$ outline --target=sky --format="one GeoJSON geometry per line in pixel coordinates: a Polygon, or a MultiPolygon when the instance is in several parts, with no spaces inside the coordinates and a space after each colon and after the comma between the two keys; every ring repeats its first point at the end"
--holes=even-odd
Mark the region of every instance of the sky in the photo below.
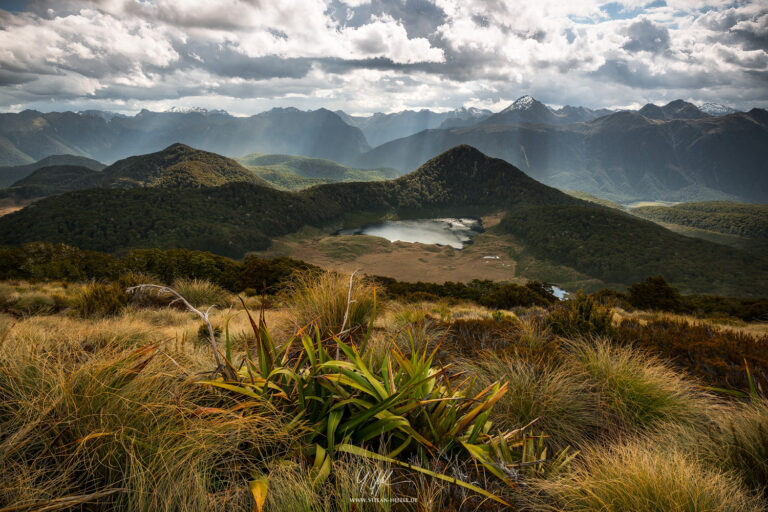
{"type": "Polygon", "coordinates": [[[160,111],[173,107],[223,109],[236,115],[250,115],[275,107],[341,109],[353,115],[426,108],[443,111],[466,106],[499,110],[526,93],[552,106],[579,105],[595,108],[634,108],[649,102],[660,104],[680,98],[696,103],[715,102],[746,110],[754,106],[768,108],[768,0],[741,2],[717,0],[631,0],[612,2],[585,0],[0,0],[0,111],[18,111],[29,108],[45,111],[99,109],[133,114],[143,108],[160,111]]]}

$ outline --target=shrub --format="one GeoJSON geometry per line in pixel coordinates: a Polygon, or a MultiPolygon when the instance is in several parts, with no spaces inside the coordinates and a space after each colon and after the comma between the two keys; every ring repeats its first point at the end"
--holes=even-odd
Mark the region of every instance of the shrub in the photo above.
{"type": "Polygon", "coordinates": [[[346,324],[343,328],[350,330],[358,335],[365,332],[374,309],[374,288],[367,280],[333,272],[308,272],[302,274],[298,274],[283,293],[295,323],[299,328],[313,324],[317,326],[325,338],[339,333],[342,329],[349,299],[349,307],[346,324]]]}
{"type": "Polygon", "coordinates": [[[266,259],[251,255],[245,258],[237,286],[239,290],[251,289],[255,291],[254,295],[260,295],[264,293],[275,293],[284,284],[291,280],[294,274],[310,271],[319,271],[319,267],[287,257],[281,257],[266,259]]]}
{"type": "Polygon", "coordinates": [[[546,320],[549,327],[554,334],[565,337],[586,336],[609,336],[613,333],[612,318],[612,309],[600,305],[594,298],[579,293],[576,297],[553,307],[546,320]]]}
{"type": "Polygon", "coordinates": [[[552,509],[579,512],[755,512],[763,510],[762,504],[746,492],[739,481],[732,476],[713,468],[707,468],[676,450],[657,450],[638,441],[609,449],[595,448],[582,455],[582,462],[569,475],[549,481],[538,481],[535,486],[543,492],[554,505],[540,504],[540,508],[547,511],[552,509]]]}
{"type": "Polygon", "coordinates": [[[533,431],[546,433],[549,447],[561,449],[567,446],[582,446],[597,434],[602,424],[599,397],[585,380],[563,366],[554,366],[546,363],[526,361],[510,355],[500,355],[486,351],[458,364],[458,368],[475,379],[474,387],[478,391],[497,381],[507,382],[509,390],[494,407],[492,418],[501,428],[512,428],[527,424],[534,420],[533,431]]]}
{"type": "Polygon", "coordinates": [[[585,373],[593,381],[610,418],[617,426],[631,429],[650,427],[666,420],[685,424],[694,424],[703,421],[709,405],[705,395],[697,390],[694,384],[682,378],[667,364],[631,347],[618,347],[601,338],[593,341],[583,340],[570,344],[574,365],[585,373]]]}
{"type": "Polygon", "coordinates": [[[482,297],[479,302],[484,306],[491,308],[502,309],[509,309],[520,306],[543,306],[551,303],[556,300],[544,287],[543,283],[533,282],[526,286],[522,286],[511,283],[502,285],[494,291],[482,297]]]}
{"type": "Polygon", "coordinates": [[[723,388],[748,389],[747,375],[745,368],[745,360],[755,380],[763,387],[768,386],[768,336],[757,337],[735,330],[717,328],[707,324],[663,319],[651,321],[644,325],[637,320],[627,319],[621,322],[616,331],[615,339],[624,344],[637,346],[673,362],[675,366],[688,372],[708,385],[723,388]]]}
{"type": "Polygon", "coordinates": [[[172,287],[174,289],[195,307],[210,306],[227,306],[230,302],[230,296],[223,288],[204,279],[191,279],[181,278],[173,282],[172,287]]]}
{"type": "Polygon", "coordinates": [[[630,304],[636,308],[641,309],[673,311],[680,311],[682,307],[681,297],[677,289],[670,286],[662,276],[647,277],[643,282],[632,284],[628,289],[627,298],[630,304]]]}

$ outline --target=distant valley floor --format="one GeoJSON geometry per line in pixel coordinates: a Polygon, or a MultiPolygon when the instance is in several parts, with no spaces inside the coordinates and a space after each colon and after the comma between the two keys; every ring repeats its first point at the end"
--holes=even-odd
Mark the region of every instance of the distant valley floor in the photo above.
{"type": "Polygon", "coordinates": [[[472,242],[460,250],[450,247],[418,243],[392,242],[382,238],[364,235],[347,235],[337,236],[315,229],[305,229],[297,233],[276,239],[269,249],[255,254],[266,257],[288,256],[314,264],[324,268],[348,272],[358,270],[366,274],[390,277],[403,281],[418,282],[468,282],[474,279],[486,279],[496,281],[506,281],[523,284],[530,279],[544,280],[574,291],[580,288],[595,290],[605,285],[601,281],[590,278],[572,269],[538,261],[527,255],[520,244],[511,235],[500,233],[495,228],[501,220],[501,214],[482,217],[485,232],[473,237],[472,242]]]}

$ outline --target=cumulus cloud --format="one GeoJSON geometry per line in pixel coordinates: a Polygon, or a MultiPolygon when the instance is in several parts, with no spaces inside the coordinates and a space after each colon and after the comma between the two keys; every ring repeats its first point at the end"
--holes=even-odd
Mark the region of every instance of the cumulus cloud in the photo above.
{"type": "Polygon", "coordinates": [[[647,19],[632,23],[627,29],[627,34],[630,40],[622,47],[630,52],[647,51],[657,53],[667,49],[670,44],[670,37],[668,29],[665,27],[656,25],[647,19]]]}
{"type": "Polygon", "coordinates": [[[736,3],[724,0],[668,0],[664,2],[629,0],[608,3],[598,0],[538,0],[534,2],[499,0],[298,0],[287,2],[252,0],[32,0],[25,11],[13,13],[0,10],[0,108],[111,108],[128,111],[147,106],[188,106],[192,103],[248,114],[273,106],[324,107],[358,113],[426,107],[440,109],[477,105],[500,105],[526,93],[550,103],[607,107],[676,99],[730,103],[737,107],[768,106],[768,7],[764,2],[736,3]]]}

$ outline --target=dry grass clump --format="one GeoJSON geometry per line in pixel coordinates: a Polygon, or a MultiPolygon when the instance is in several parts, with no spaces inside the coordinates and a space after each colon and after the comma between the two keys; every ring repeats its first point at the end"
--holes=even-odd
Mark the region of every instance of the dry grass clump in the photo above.
{"type": "Polygon", "coordinates": [[[573,512],[756,512],[764,510],[762,503],[748,493],[736,478],[713,467],[707,467],[676,449],[663,450],[639,441],[635,441],[607,449],[598,446],[585,453],[580,463],[564,476],[553,480],[536,482],[534,486],[543,492],[543,502],[531,508],[542,510],[565,510],[573,512]]]}
{"type": "Polygon", "coordinates": [[[581,340],[569,343],[568,348],[571,352],[571,364],[586,375],[594,384],[609,417],[616,427],[628,429],[647,428],[662,422],[673,422],[687,424],[704,422],[710,405],[708,397],[693,384],[674,371],[670,365],[629,346],[614,346],[607,339],[581,340]]]}
{"type": "MultiPolygon", "coordinates": [[[[252,470],[285,453],[292,436],[280,417],[266,404],[250,404],[262,413],[245,416],[218,406],[223,401],[217,392],[188,381],[177,365],[152,346],[124,350],[121,343],[106,343],[95,350],[78,347],[61,332],[52,331],[48,337],[29,337],[46,329],[28,324],[0,347],[0,464],[0,507],[28,505],[38,511],[70,499],[70,509],[82,502],[98,503],[98,509],[189,511],[224,510],[251,510],[252,502],[246,483],[252,470]]],[[[189,364],[183,353],[174,355],[176,361],[189,364]]]]}
{"type": "Polygon", "coordinates": [[[130,297],[119,283],[102,284],[104,283],[91,282],[82,286],[75,294],[73,298],[73,309],[81,318],[102,318],[119,314],[128,304],[130,297]]]}
{"type": "Polygon", "coordinates": [[[54,283],[48,284],[34,284],[22,282],[0,284],[0,310],[18,317],[53,314],[64,310],[70,306],[70,301],[66,288],[62,285],[54,283]]]}
{"type": "Polygon", "coordinates": [[[768,398],[761,397],[725,410],[715,417],[715,427],[706,430],[704,434],[695,440],[700,448],[704,451],[705,460],[724,469],[732,470],[737,474],[753,489],[768,499],[768,398]]]}
{"type": "Polygon", "coordinates": [[[541,361],[537,363],[521,359],[511,355],[500,355],[487,351],[479,354],[474,358],[461,361],[457,367],[476,380],[475,387],[479,390],[497,381],[507,382],[509,391],[497,403],[492,416],[494,423],[504,428],[520,427],[536,419],[533,430],[547,435],[547,445],[559,449],[569,446],[582,446],[595,437],[603,424],[599,397],[590,384],[565,366],[547,364],[541,361]]]}
{"type": "Polygon", "coordinates": [[[181,295],[195,307],[210,306],[228,306],[232,301],[231,295],[221,287],[205,279],[190,279],[182,278],[174,281],[171,287],[181,295]]]}
{"type": "Polygon", "coordinates": [[[316,324],[322,335],[327,337],[345,330],[356,331],[358,335],[364,334],[374,308],[374,286],[358,276],[353,276],[332,272],[307,272],[296,276],[283,295],[293,316],[294,324],[299,328],[312,324],[316,324]],[[346,313],[346,325],[343,324],[346,313]],[[347,315],[347,304],[350,308],[347,315]]]}

